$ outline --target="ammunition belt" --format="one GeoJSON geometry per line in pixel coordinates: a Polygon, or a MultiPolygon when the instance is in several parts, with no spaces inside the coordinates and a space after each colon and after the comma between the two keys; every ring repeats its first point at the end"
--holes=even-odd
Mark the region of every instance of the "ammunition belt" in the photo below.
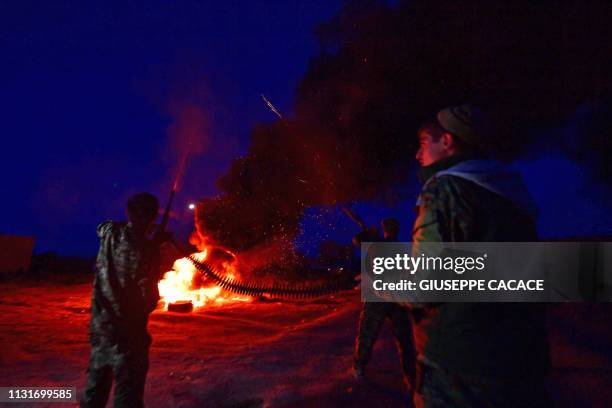
{"type": "Polygon", "coordinates": [[[189,255],[188,258],[199,272],[204,276],[212,280],[217,285],[225,290],[238,294],[251,296],[255,297],[264,296],[275,298],[304,299],[324,296],[339,292],[344,290],[351,289],[355,286],[354,282],[348,281],[336,282],[326,285],[310,286],[306,285],[290,286],[275,284],[269,286],[261,285],[251,282],[242,282],[238,280],[222,276],[216,269],[210,266],[204,261],[197,260],[193,255],[189,255]]]}

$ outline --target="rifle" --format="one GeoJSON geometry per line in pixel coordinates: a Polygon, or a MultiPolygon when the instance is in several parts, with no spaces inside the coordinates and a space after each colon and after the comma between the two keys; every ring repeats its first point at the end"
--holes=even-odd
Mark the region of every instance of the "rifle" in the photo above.
{"type": "Polygon", "coordinates": [[[189,143],[183,154],[181,162],[169,195],[169,196],[162,219],[162,220],[155,233],[153,239],[160,244],[164,241],[165,235],[165,230],[169,221],[173,200],[176,192],[178,188],[180,178],[181,178],[184,172],[188,154],[189,154],[189,148],[191,147],[191,143],[189,143]]]}
{"type": "Polygon", "coordinates": [[[154,240],[158,242],[162,240],[165,234],[165,230],[169,221],[170,213],[173,201],[176,191],[174,185],[170,192],[169,197],[165,209],[162,219],[154,235],[154,240]]]}
{"type": "Polygon", "coordinates": [[[342,207],[342,211],[353,221],[361,228],[361,231],[353,237],[353,243],[358,242],[358,243],[378,240],[378,229],[374,226],[368,227],[364,221],[353,211],[349,208],[345,206],[346,207],[342,207]]]}
{"type": "Polygon", "coordinates": [[[352,221],[353,221],[364,231],[365,231],[369,229],[363,220],[353,211],[349,208],[343,205],[342,210],[352,221]]]}

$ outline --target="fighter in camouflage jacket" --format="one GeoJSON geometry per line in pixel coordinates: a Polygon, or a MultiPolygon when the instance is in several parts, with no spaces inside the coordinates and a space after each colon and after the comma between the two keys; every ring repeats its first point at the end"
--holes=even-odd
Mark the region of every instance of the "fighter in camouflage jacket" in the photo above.
{"type": "MultiPolygon", "coordinates": [[[[415,402],[418,407],[476,407],[483,406],[506,407],[542,407],[548,404],[543,379],[549,363],[544,305],[538,304],[516,303],[450,303],[413,304],[415,342],[419,359],[415,402]]],[[[535,241],[537,237],[534,219],[535,206],[520,176],[496,161],[484,158],[474,146],[479,146],[485,134],[477,131],[480,112],[468,106],[448,108],[438,113],[437,122],[424,125],[419,132],[420,148],[417,157],[422,166],[419,176],[423,186],[417,202],[417,217],[413,231],[413,254],[421,253],[420,244],[426,242],[505,242],[535,241]]]]}
{"type": "MultiPolygon", "coordinates": [[[[534,241],[538,238],[531,212],[532,206],[518,175],[507,171],[498,162],[461,156],[455,156],[423,169],[421,176],[425,183],[419,198],[417,209],[418,213],[413,232],[413,253],[420,254],[419,244],[423,242],[509,242],[534,241]]],[[[427,359],[457,373],[478,375],[511,377],[544,372],[548,361],[548,355],[544,322],[544,311],[542,305],[501,303],[445,303],[423,308],[417,314],[420,318],[415,328],[419,353],[427,359]]]]}
{"type": "Polygon", "coordinates": [[[158,277],[159,253],[155,244],[143,236],[139,237],[130,223],[108,221],[98,225],[97,234],[101,241],[96,263],[96,271],[92,301],[92,316],[90,324],[91,334],[106,336],[117,341],[124,341],[123,336],[128,332],[145,329],[149,313],[155,309],[159,296],[157,288],[158,277]]]}
{"type": "Polygon", "coordinates": [[[128,215],[130,222],[118,222],[108,221],[98,226],[97,233],[100,240],[100,247],[97,258],[91,305],[90,340],[92,347],[88,371],[87,385],[81,403],[82,407],[104,407],[108,398],[114,376],[115,383],[114,407],[138,407],[143,405],[143,396],[148,363],[148,352],[151,340],[147,330],[148,315],[155,309],[159,296],[157,288],[159,269],[159,243],[146,239],[146,233],[155,217],[158,208],[157,199],[146,192],[132,197],[128,203],[128,215]]]}

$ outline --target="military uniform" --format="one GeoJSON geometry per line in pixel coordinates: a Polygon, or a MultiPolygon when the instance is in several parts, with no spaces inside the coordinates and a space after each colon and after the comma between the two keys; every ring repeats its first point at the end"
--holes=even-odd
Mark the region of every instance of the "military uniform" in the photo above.
{"type": "MultiPolygon", "coordinates": [[[[389,302],[364,302],[361,310],[357,337],[355,342],[354,363],[354,368],[357,375],[362,376],[366,367],[371,359],[373,348],[384,322],[388,321],[398,349],[405,384],[412,394],[415,380],[416,356],[413,335],[411,314],[409,310],[395,303],[389,302]]],[[[379,238],[370,234],[366,239],[371,242],[379,241],[379,238]]],[[[396,239],[384,239],[391,242],[396,239]]]]}
{"type": "Polygon", "coordinates": [[[355,349],[354,362],[356,370],[364,370],[371,358],[373,348],[382,327],[386,320],[390,323],[391,330],[394,337],[399,354],[405,383],[411,390],[413,386],[415,374],[415,352],[410,312],[404,308],[394,303],[388,302],[364,302],[360,316],[358,336],[356,340],[355,349]]]}
{"type": "MultiPolygon", "coordinates": [[[[452,406],[457,407],[490,406],[501,407],[539,407],[548,405],[543,379],[549,364],[544,305],[539,304],[511,303],[443,303],[432,305],[414,305],[416,345],[419,355],[417,390],[416,397],[417,406],[430,407],[452,406]]],[[[492,161],[466,156],[452,156],[422,169],[420,177],[425,184],[418,200],[418,212],[413,233],[413,253],[420,254],[419,244],[423,242],[471,242],[536,241],[537,235],[529,202],[524,195],[526,190],[520,180],[492,161]]]]}
{"type": "Polygon", "coordinates": [[[154,243],[138,236],[130,223],[124,223],[107,221],[98,227],[97,232],[101,242],[97,258],[91,305],[90,338],[92,349],[89,363],[87,383],[81,403],[81,407],[104,407],[108,398],[114,376],[115,382],[114,407],[143,407],[143,396],[146,376],[148,368],[148,353],[151,339],[147,331],[148,314],[155,309],[159,296],[157,288],[159,269],[159,251],[154,243]]]}

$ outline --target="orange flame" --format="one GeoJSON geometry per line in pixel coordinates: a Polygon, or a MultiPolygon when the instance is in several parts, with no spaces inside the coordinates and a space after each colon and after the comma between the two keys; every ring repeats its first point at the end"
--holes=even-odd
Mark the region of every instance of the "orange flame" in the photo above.
{"type": "MultiPolygon", "coordinates": [[[[166,272],[162,280],[158,283],[158,287],[161,299],[165,303],[164,310],[167,310],[169,304],[177,301],[191,301],[195,308],[238,302],[252,301],[252,297],[238,296],[224,290],[220,287],[215,285],[204,287],[194,287],[195,278],[198,273],[194,265],[186,258],[180,258],[175,261],[171,271],[166,272]]],[[[203,251],[192,255],[198,260],[201,261],[206,259],[209,251],[206,249],[203,251]]],[[[233,266],[230,264],[224,264],[228,278],[234,278],[233,266]]]]}

